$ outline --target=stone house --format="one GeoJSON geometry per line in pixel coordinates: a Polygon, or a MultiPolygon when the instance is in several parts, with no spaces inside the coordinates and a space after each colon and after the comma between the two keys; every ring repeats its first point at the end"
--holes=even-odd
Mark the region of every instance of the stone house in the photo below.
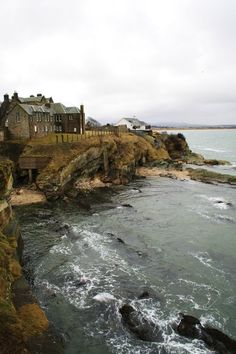
{"type": "Polygon", "coordinates": [[[1,126],[6,129],[10,138],[15,139],[30,139],[44,136],[50,133],[56,133],[60,132],[65,133],[71,133],[84,134],[85,130],[85,117],[83,104],[80,108],[74,107],[67,107],[60,103],[54,103],[52,98],[47,98],[40,94],[26,98],[20,98],[15,92],[11,100],[10,100],[8,95],[4,95],[4,100],[1,106],[0,116],[1,120],[1,126]]]}

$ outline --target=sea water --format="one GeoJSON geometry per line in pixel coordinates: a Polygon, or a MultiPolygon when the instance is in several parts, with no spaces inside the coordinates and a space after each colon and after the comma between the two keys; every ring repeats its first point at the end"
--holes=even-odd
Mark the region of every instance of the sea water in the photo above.
{"type": "MultiPolygon", "coordinates": [[[[236,188],[225,185],[210,185],[192,181],[182,181],[153,177],[124,187],[117,187],[115,191],[107,196],[104,191],[104,202],[92,205],[91,211],[84,212],[78,209],[75,204],[56,204],[49,209],[47,205],[24,207],[17,209],[25,245],[25,269],[34,291],[49,319],[63,339],[66,354],[148,353],[212,353],[199,341],[189,340],[174,333],[171,325],[176,319],[179,312],[194,315],[203,322],[215,327],[236,338],[236,188]],[[163,342],[159,343],[144,342],[136,338],[122,322],[119,309],[125,303],[129,303],[139,311],[146,318],[159,326],[163,333],[163,342]],[[149,291],[151,297],[147,299],[137,299],[144,290],[149,291]],[[131,207],[123,206],[128,203],[131,207]],[[66,223],[67,227],[61,227],[66,223]],[[119,242],[118,238],[125,242],[119,242]]],[[[225,146],[212,145],[214,150],[227,150],[227,154],[211,151],[207,157],[234,160],[235,139],[231,145],[225,146]]],[[[201,153],[210,145],[202,137],[203,132],[185,133],[191,147],[196,150],[197,142],[201,153]]],[[[222,130],[218,140],[222,134],[230,134],[222,130]]]]}

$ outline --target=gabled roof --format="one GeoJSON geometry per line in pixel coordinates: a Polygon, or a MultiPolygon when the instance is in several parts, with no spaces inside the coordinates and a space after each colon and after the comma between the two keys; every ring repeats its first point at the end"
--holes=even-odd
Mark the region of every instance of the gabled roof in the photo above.
{"type": "Polygon", "coordinates": [[[36,102],[41,102],[43,97],[44,96],[34,96],[32,97],[28,97],[24,98],[20,97],[18,98],[21,103],[25,103],[36,102]]]}
{"type": "Polygon", "coordinates": [[[49,105],[46,104],[42,105],[37,105],[22,103],[16,103],[10,110],[8,113],[13,110],[16,106],[20,106],[28,115],[31,115],[35,113],[50,113],[50,115],[57,114],[69,114],[80,113],[80,112],[79,108],[75,107],[67,107],[65,106],[61,103],[52,103],[49,105]]]}
{"type": "Polygon", "coordinates": [[[27,103],[25,104],[29,103],[29,104],[34,102],[38,102],[38,103],[42,102],[43,98],[44,99],[49,103],[53,103],[53,101],[52,97],[48,98],[47,98],[44,96],[40,94],[40,95],[38,94],[37,96],[33,96],[32,94],[32,96],[23,98],[24,97],[18,97],[18,99],[20,102],[21,103],[27,103]]]}
{"type": "Polygon", "coordinates": [[[121,118],[124,119],[130,123],[134,125],[149,125],[149,124],[143,121],[141,121],[135,118],[121,118]]]}
{"type": "Polygon", "coordinates": [[[66,112],[68,113],[72,113],[70,114],[75,113],[80,113],[80,109],[79,108],[74,106],[75,107],[66,107],[66,112]]]}
{"type": "Polygon", "coordinates": [[[37,112],[38,113],[51,113],[51,112],[50,108],[46,107],[45,105],[41,106],[35,105],[23,104],[19,104],[19,106],[23,109],[30,115],[32,115],[32,114],[37,112]]]}
{"type": "Polygon", "coordinates": [[[52,103],[51,102],[50,107],[56,115],[57,114],[61,114],[66,113],[66,107],[61,103],[52,103]]]}

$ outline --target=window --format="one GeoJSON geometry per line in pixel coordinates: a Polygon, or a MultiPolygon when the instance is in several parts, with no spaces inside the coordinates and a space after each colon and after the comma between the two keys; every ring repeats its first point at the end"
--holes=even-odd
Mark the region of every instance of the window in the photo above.
{"type": "Polygon", "coordinates": [[[71,115],[69,115],[69,120],[73,120],[73,116],[71,115]]]}
{"type": "Polygon", "coordinates": [[[75,126],[74,128],[74,133],[78,132],[77,131],[77,128],[75,126]]]}
{"type": "Polygon", "coordinates": [[[59,120],[57,121],[61,122],[62,120],[61,115],[58,116],[59,120]]]}
{"type": "Polygon", "coordinates": [[[34,128],[34,132],[37,133],[37,126],[35,124],[34,128]]]}
{"type": "Polygon", "coordinates": [[[20,113],[18,112],[16,112],[16,122],[20,122],[20,113]]]}

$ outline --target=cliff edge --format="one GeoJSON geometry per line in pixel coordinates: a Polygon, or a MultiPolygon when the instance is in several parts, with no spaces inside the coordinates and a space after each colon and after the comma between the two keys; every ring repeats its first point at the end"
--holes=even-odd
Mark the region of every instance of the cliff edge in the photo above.
{"type": "Polygon", "coordinates": [[[12,163],[8,160],[2,159],[0,162],[0,353],[11,353],[18,354],[27,353],[34,353],[37,346],[37,353],[58,353],[60,352],[53,340],[53,336],[50,330],[48,321],[43,311],[39,306],[28,285],[22,273],[22,268],[20,264],[23,247],[23,243],[18,225],[13,215],[11,206],[8,201],[12,188],[12,163]]]}

